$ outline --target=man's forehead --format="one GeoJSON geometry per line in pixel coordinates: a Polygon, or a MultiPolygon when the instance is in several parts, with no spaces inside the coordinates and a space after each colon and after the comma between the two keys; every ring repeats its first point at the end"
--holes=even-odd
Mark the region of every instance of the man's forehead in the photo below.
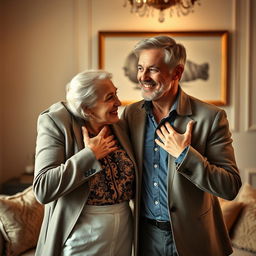
{"type": "Polygon", "coordinates": [[[151,62],[153,65],[153,63],[162,62],[164,58],[164,55],[162,49],[150,49],[148,50],[144,50],[140,52],[138,63],[145,62],[151,62]]]}

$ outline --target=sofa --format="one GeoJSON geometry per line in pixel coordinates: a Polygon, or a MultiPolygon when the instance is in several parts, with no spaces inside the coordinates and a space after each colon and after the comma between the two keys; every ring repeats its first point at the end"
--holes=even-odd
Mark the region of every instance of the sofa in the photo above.
{"type": "MultiPolygon", "coordinates": [[[[0,195],[0,256],[32,256],[35,252],[35,248],[39,234],[43,216],[44,207],[36,201],[32,188],[31,186],[23,191],[12,196],[0,195]]],[[[244,184],[241,189],[237,198],[233,201],[228,201],[221,199],[219,199],[225,222],[230,235],[234,251],[232,256],[256,256],[256,189],[252,188],[249,184],[244,184]]]]}
{"type": "Polygon", "coordinates": [[[25,256],[32,256],[35,252],[35,248],[38,238],[43,217],[44,207],[36,201],[31,185],[30,187],[21,192],[14,195],[8,196],[4,195],[0,195],[0,256],[16,256],[20,255],[25,256]]]}
{"type": "Polygon", "coordinates": [[[230,237],[233,248],[233,252],[232,256],[256,256],[256,188],[254,188],[248,184],[243,184],[243,185],[238,195],[235,200],[231,201],[224,200],[219,198],[220,205],[222,210],[223,217],[227,228],[229,232],[230,237]]]}

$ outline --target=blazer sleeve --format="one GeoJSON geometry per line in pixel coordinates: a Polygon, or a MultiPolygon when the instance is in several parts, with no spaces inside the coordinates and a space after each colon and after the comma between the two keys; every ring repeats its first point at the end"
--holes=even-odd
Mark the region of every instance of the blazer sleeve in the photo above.
{"type": "Polygon", "coordinates": [[[178,166],[177,171],[188,179],[198,187],[204,191],[208,192],[220,197],[230,200],[235,198],[241,186],[241,180],[235,159],[234,152],[232,145],[232,140],[228,122],[225,111],[222,110],[217,113],[208,133],[205,151],[203,155],[192,146],[190,146],[182,163],[178,166]]]}
{"type": "Polygon", "coordinates": [[[45,204],[55,200],[72,191],[79,186],[87,186],[86,181],[93,175],[101,170],[101,166],[90,149],[86,147],[77,152],[73,152],[71,156],[67,156],[67,147],[75,147],[71,144],[76,142],[70,140],[72,132],[70,130],[72,126],[63,128],[56,124],[56,123],[49,114],[45,113],[38,117],[36,149],[35,168],[35,175],[33,183],[33,187],[35,195],[39,202],[45,204]]]}

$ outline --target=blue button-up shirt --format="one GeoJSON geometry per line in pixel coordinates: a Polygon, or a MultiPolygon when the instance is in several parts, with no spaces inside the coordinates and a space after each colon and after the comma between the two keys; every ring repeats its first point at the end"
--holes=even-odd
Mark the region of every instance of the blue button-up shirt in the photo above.
{"type": "MultiPolygon", "coordinates": [[[[170,111],[168,116],[162,119],[158,125],[152,113],[152,101],[146,101],[144,106],[147,114],[145,135],[144,146],[144,167],[142,185],[142,204],[141,215],[148,218],[163,221],[168,221],[169,219],[168,205],[167,194],[167,183],[168,161],[168,153],[154,142],[157,137],[159,139],[156,133],[156,130],[161,127],[164,123],[169,122],[172,126],[177,114],[176,110],[177,108],[178,96],[170,111]]],[[[182,161],[186,151],[186,148],[182,153],[176,160],[176,164],[182,161]]]]}

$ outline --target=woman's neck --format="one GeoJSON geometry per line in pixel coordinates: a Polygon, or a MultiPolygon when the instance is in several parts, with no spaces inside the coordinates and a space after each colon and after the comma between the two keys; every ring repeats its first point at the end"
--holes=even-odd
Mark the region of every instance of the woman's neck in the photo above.
{"type": "Polygon", "coordinates": [[[86,121],[86,127],[88,130],[89,134],[95,135],[95,136],[99,134],[99,133],[105,125],[92,122],[88,121],[86,121]]]}

